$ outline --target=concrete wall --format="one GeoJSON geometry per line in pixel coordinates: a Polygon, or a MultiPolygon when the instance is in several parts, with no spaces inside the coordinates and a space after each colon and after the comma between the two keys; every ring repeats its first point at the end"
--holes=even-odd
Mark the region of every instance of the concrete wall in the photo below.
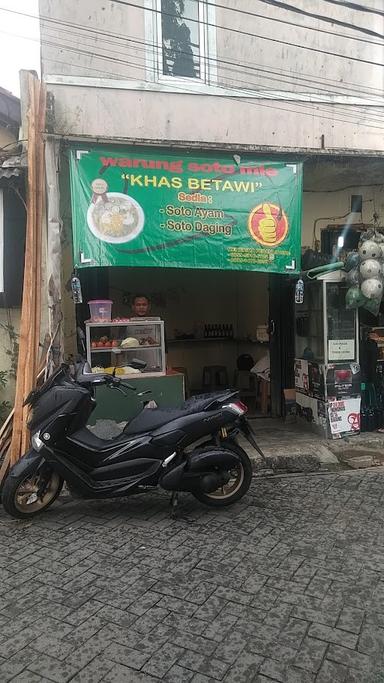
{"type": "MultiPolygon", "coordinates": [[[[10,309],[0,308],[0,370],[8,372],[10,371],[12,360],[9,354],[11,350],[12,346],[9,333],[6,328],[13,327],[17,335],[19,333],[20,325],[20,308],[14,308],[10,309]]],[[[0,387],[0,401],[8,401],[12,404],[14,399],[15,383],[13,377],[9,377],[5,389],[0,387]]],[[[17,143],[16,137],[8,128],[0,127],[0,148],[4,147],[10,143],[17,143]]]]}
{"type": "MultiPolygon", "coordinates": [[[[40,0],[43,76],[55,98],[56,132],[65,136],[88,136],[105,139],[163,141],[277,149],[343,149],[384,151],[382,115],[383,105],[384,47],[376,37],[359,32],[361,26],[380,34],[384,33],[384,18],[315,0],[296,0],[294,6],[307,12],[327,16],[335,22],[345,22],[347,27],[266,5],[262,2],[246,3],[246,8],[264,17],[251,17],[239,11],[245,9],[243,0],[220,0],[228,9],[215,8],[214,23],[232,30],[218,28],[215,32],[217,61],[211,63],[217,67],[216,81],[209,86],[174,83],[170,85],[154,83],[149,44],[151,14],[141,9],[98,0],[66,1],[40,0]],[[367,107],[367,98],[378,97],[374,107],[367,107]],[[321,98],[317,103],[306,101],[313,94],[321,98]]],[[[366,0],[366,6],[381,9],[375,0],[366,0]]]]}
{"type": "MultiPolygon", "coordinates": [[[[0,370],[9,372],[12,360],[8,353],[11,349],[11,343],[9,333],[6,328],[11,324],[18,335],[20,327],[20,308],[6,309],[0,308],[0,370]]],[[[14,399],[15,387],[15,382],[14,378],[8,376],[6,387],[4,389],[0,387],[0,401],[8,401],[12,404],[14,399]]]]}

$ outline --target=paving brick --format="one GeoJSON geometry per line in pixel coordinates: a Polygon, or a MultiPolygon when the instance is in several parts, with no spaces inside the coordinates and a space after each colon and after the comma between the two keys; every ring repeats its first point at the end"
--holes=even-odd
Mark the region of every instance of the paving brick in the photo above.
{"type": "Polygon", "coordinates": [[[183,616],[189,617],[193,616],[198,608],[194,604],[184,601],[180,599],[167,596],[162,596],[158,595],[157,606],[177,613],[183,616]]]}
{"type": "Polygon", "coordinates": [[[217,647],[215,651],[214,656],[218,659],[226,662],[232,664],[247,646],[247,640],[244,635],[245,634],[235,631],[229,633],[217,647]]]}
{"type": "Polygon", "coordinates": [[[279,642],[290,647],[299,648],[300,645],[308,629],[309,624],[306,621],[291,617],[281,631],[279,635],[279,642]]]}
{"type": "Polygon", "coordinates": [[[147,674],[139,672],[135,670],[122,665],[116,664],[104,677],[103,681],[106,683],[158,683],[159,679],[151,676],[147,674]]]}
{"type": "Polygon", "coordinates": [[[335,645],[330,645],[327,652],[327,659],[344,665],[350,667],[367,672],[372,668],[373,661],[369,656],[361,652],[335,645]]]}
{"type": "Polygon", "coordinates": [[[154,606],[148,610],[145,614],[140,617],[135,617],[132,623],[133,628],[138,631],[145,634],[149,632],[158,624],[164,622],[165,618],[171,614],[168,610],[154,606]]]}
{"type": "Polygon", "coordinates": [[[98,622],[100,621],[108,623],[113,623],[121,626],[126,628],[131,626],[137,619],[136,615],[121,609],[119,609],[109,605],[101,605],[101,609],[97,611],[96,615],[98,622]]]}
{"type": "Polygon", "coordinates": [[[3,642],[0,646],[0,657],[8,658],[26,647],[31,641],[35,639],[39,632],[39,630],[36,630],[31,627],[26,627],[28,628],[23,629],[11,638],[3,642]]]}
{"type": "Polygon", "coordinates": [[[247,652],[242,652],[238,659],[228,672],[224,679],[225,683],[249,683],[254,680],[255,677],[263,660],[260,656],[247,652]]]}
{"type": "Polygon", "coordinates": [[[249,648],[264,654],[267,656],[282,662],[289,663],[293,663],[297,655],[298,650],[290,647],[279,642],[274,640],[267,644],[263,644],[259,650],[257,642],[250,641],[249,648]]]}
{"type": "Polygon", "coordinates": [[[274,679],[274,681],[278,681],[282,683],[286,680],[286,674],[287,664],[283,662],[275,660],[271,658],[266,658],[262,663],[259,670],[261,675],[266,680],[274,679]]]}
{"type": "Polygon", "coordinates": [[[301,669],[292,666],[288,666],[286,672],[286,677],[285,679],[286,683],[314,683],[315,679],[315,675],[301,669]]]}
{"type": "Polygon", "coordinates": [[[288,622],[292,612],[293,607],[288,603],[281,602],[270,610],[264,618],[263,620],[265,624],[270,625],[276,628],[283,628],[288,622]]]}
{"type": "Polygon", "coordinates": [[[211,596],[207,601],[194,612],[194,616],[198,619],[201,619],[209,621],[215,619],[221,611],[226,604],[225,600],[219,597],[211,596]]]}
{"type": "Polygon", "coordinates": [[[315,638],[344,646],[348,648],[354,649],[357,643],[358,636],[341,630],[342,629],[330,628],[321,624],[311,624],[308,635],[315,638]]]}
{"type": "MultiPolygon", "coordinates": [[[[147,612],[151,608],[155,605],[169,609],[172,609],[166,605],[164,601],[171,600],[177,600],[175,599],[163,597],[162,600],[160,594],[149,591],[142,595],[129,606],[129,611],[138,616],[141,616],[147,612]],[[163,600],[165,604],[160,604],[163,600]]],[[[180,601],[182,606],[184,601],[180,601]]]]}
{"type": "Polygon", "coordinates": [[[197,618],[193,617],[191,618],[180,615],[173,612],[170,612],[164,619],[164,623],[179,630],[198,635],[200,635],[206,630],[207,626],[207,622],[197,618]]]}
{"type": "Polygon", "coordinates": [[[34,661],[39,657],[38,653],[27,647],[17,652],[8,659],[2,659],[0,665],[0,680],[5,683],[11,680],[25,669],[27,665],[34,661]]]}
{"type": "Polygon", "coordinates": [[[141,652],[127,646],[116,643],[111,643],[104,651],[103,655],[107,659],[109,659],[116,663],[124,665],[134,669],[140,670],[149,659],[151,655],[147,652],[141,652]]]}
{"type": "Polygon", "coordinates": [[[178,665],[174,665],[166,674],[163,679],[165,683],[189,683],[194,676],[193,672],[181,667],[178,665]]]}
{"type": "Polygon", "coordinates": [[[316,679],[316,683],[343,683],[348,681],[348,671],[346,667],[331,661],[325,660],[322,665],[316,679]]]}
{"type": "Polygon", "coordinates": [[[217,646],[216,642],[204,637],[198,636],[193,634],[189,634],[182,632],[177,632],[172,638],[172,643],[178,646],[178,647],[187,649],[207,656],[213,654],[217,646]]]}
{"type": "Polygon", "coordinates": [[[360,609],[348,606],[344,606],[340,614],[339,619],[337,623],[337,628],[352,632],[358,634],[361,629],[364,617],[364,611],[360,609]]]}
{"type": "Polygon", "coordinates": [[[74,503],[66,497],[27,530],[0,514],[0,682],[16,679],[20,683],[54,683],[72,680],[76,683],[125,682],[211,683],[218,680],[293,683],[322,683],[380,683],[384,666],[384,583],[381,579],[384,560],[384,538],[382,514],[384,471],[347,475],[255,480],[246,499],[227,511],[205,510],[188,495],[181,497],[186,515],[171,521],[163,494],[134,498],[128,512],[114,501],[74,503]]]}
{"type": "Polygon", "coordinates": [[[323,660],[328,644],[322,641],[307,637],[304,640],[295,659],[295,665],[300,668],[316,673],[319,669],[323,660]]]}
{"type": "Polygon", "coordinates": [[[28,664],[28,669],[34,673],[42,676],[57,683],[67,683],[78,671],[77,667],[72,666],[65,662],[53,658],[47,655],[40,654],[38,658],[28,664]]]}
{"type": "MultiPolygon", "coordinates": [[[[360,635],[358,646],[358,650],[363,653],[370,654],[375,654],[383,651],[384,647],[384,629],[383,629],[371,624],[368,624],[364,626],[360,635]]],[[[0,652],[1,654],[1,647],[0,652]]]]}
{"type": "Polygon", "coordinates": [[[46,635],[44,634],[31,642],[30,647],[40,653],[49,653],[50,656],[62,661],[66,659],[73,651],[76,646],[72,643],[66,642],[61,639],[54,636],[46,635]]]}
{"type": "Polygon", "coordinates": [[[48,679],[44,678],[39,675],[25,669],[23,672],[12,678],[12,683],[50,683],[48,679]]]}
{"type": "Polygon", "coordinates": [[[214,597],[222,598],[227,601],[231,601],[237,604],[250,605],[253,596],[248,593],[239,590],[231,589],[219,586],[214,593],[214,597]]]}
{"type": "Polygon", "coordinates": [[[90,600],[77,609],[71,612],[65,616],[65,621],[75,626],[79,625],[90,617],[97,613],[103,606],[100,602],[94,600],[90,600]]]}
{"type": "Polygon", "coordinates": [[[99,617],[95,615],[83,622],[77,627],[73,629],[70,633],[65,636],[65,640],[72,643],[78,647],[85,642],[94,635],[104,626],[105,622],[99,617]]]}
{"type": "Polygon", "coordinates": [[[198,673],[220,680],[222,679],[228,668],[227,664],[214,658],[209,658],[187,650],[180,658],[177,662],[180,666],[198,673]]]}
{"type": "Polygon", "coordinates": [[[185,597],[186,600],[193,603],[197,605],[201,605],[213,594],[216,589],[215,584],[207,582],[201,581],[198,586],[190,591],[185,597]]]}
{"type": "MultiPolygon", "coordinates": [[[[105,680],[106,675],[108,674],[115,665],[111,660],[105,660],[102,656],[98,656],[93,659],[83,668],[79,672],[75,677],[71,679],[71,683],[98,683],[105,680]]],[[[30,683],[27,680],[26,683],[30,683]]]]}
{"type": "Polygon", "coordinates": [[[226,636],[238,622],[237,617],[229,614],[220,614],[211,621],[204,632],[204,636],[209,639],[219,642],[223,640],[226,636]]]}
{"type": "Polygon", "coordinates": [[[180,658],[184,651],[182,648],[170,643],[166,643],[163,647],[158,650],[145,664],[142,669],[146,673],[162,678],[180,658]]]}

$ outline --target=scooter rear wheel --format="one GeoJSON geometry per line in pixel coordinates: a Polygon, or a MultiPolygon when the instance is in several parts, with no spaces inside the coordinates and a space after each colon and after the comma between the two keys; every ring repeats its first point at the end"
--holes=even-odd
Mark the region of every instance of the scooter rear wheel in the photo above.
{"type": "Polygon", "coordinates": [[[63,479],[56,473],[52,471],[47,477],[47,472],[42,472],[36,471],[36,466],[32,464],[18,477],[8,476],[4,484],[2,492],[2,503],[5,510],[8,514],[15,518],[22,519],[30,518],[44,511],[56,500],[60,493],[63,485],[63,479]],[[38,496],[39,487],[44,483],[45,484],[43,492],[38,496]]]}
{"type": "Polygon", "coordinates": [[[229,470],[230,478],[225,485],[210,493],[200,492],[194,492],[194,496],[201,502],[212,507],[224,507],[229,506],[240,500],[247,492],[250,486],[252,478],[252,466],[248,456],[243,449],[236,445],[231,443],[231,446],[225,448],[234,452],[239,457],[239,464],[229,470]]]}

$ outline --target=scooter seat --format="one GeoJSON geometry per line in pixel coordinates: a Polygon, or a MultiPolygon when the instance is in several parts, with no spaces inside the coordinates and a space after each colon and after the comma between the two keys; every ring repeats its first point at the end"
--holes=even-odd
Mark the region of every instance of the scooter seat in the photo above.
{"type": "Polygon", "coordinates": [[[173,420],[195,413],[203,411],[220,399],[224,399],[238,393],[229,390],[224,392],[215,392],[215,393],[196,396],[184,402],[180,408],[166,409],[158,409],[160,408],[151,409],[145,408],[126,425],[123,434],[130,435],[151,431],[173,420]]]}
{"type": "Polygon", "coordinates": [[[185,409],[172,409],[168,410],[156,409],[143,409],[140,413],[129,422],[124,429],[124,435],[131,435],[151,431],[167,423],[180,417],[184,417],[192,412],[185,409]]]}

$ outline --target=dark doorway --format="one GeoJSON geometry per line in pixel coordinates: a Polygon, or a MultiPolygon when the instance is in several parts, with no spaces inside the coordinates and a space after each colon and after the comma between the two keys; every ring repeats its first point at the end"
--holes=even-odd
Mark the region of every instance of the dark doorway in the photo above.
{"type": "Polygon", "coordinates": [[[294,327],[294,300],[295,278],[283,275],[271,275],[269,279],[269,309],[270,343],[271,394],[271,412],[273,417],[279,417],[283,415],[283,388],[294,388],[294,358],[295,350],[294,327]]]}

